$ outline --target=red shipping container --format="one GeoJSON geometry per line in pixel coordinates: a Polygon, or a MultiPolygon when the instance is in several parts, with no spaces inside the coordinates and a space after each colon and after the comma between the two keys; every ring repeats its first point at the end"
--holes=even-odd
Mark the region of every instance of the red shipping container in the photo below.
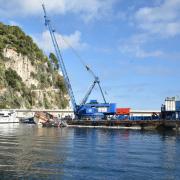
{"type": "Polygon", "coordinates": [[[116,110],[116,114],[119,115],[129,115],[130,113],[130,108],[117,108],[116,110]]]}

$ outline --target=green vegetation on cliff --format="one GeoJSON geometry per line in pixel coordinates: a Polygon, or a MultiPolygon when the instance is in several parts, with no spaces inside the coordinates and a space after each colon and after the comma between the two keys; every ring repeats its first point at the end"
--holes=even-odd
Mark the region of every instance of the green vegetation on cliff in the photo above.
{"type": "MultiPolygon", "coordinates": [[[[33,41],[31,37],[26,35],[19,27],[15,26],[4,25],[3,23],[0,23],[0,108],[48,108],[64,108],[68,106],[67,92],[65,86],[63,77],[58,73],[59,66],[58,61],[56,57],[53,53],[50,53],[49,58],[45,55],[43,53],[33,41]],[[19,72],[20,70],[7,65],[8,64],[16,63],[14,64],[18,66],[18,62],[12,58],[14,57],[9,58],[5,57],[4,52],[8,50],[8,49],[12,50],[18,54],[22,58],[22,62],[24,63],[25,56],[30,63],[31,67],[25,71],[26,76],[29,76],[28,79],[24,80],[23,74],[19,72]]],[[[24,66],[29,66],[27,62],[24,66]]]]}
{"type": "Polygon", "coordinates": [[[0,51],[2,52],[4,48],[10,48],[15,49],[17,53],[21,53],[22,55],[26,55],[32,62],[33,63],[35,59],[42,60],[43,62],[43,60],[47,61],[47,59],[43,54],[42,50],[39,49],[37,45],[33,42],[32,38],[24,33],[19,27],[15,26],[3,25],[5,24],[0,23],[0,51]]]}

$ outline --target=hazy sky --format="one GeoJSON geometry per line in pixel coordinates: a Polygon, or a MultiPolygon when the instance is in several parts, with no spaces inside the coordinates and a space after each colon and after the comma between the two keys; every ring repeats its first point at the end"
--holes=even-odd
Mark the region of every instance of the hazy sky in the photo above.
{"type": "MultiPolygon", "coordinates": [[[[179,84],[180,75],[180,0],[83,0],[44,0],[49,16],[56,30],[56,35],[63,53],[64,59],[77,102],[81,100],[94,79],[86,71],[78,59],[64,42],[62,42],[62,37],[71,44],[82,58],[94,71],[99,76],[108,101],[117,103],[119,107],[130,107],[134,109],[159,109],[166,96],[171,96],[180,95],[180,82],[179,84]]],[[[40,0],[0,0],[0,21],[6,24],[15,25],[19,25],[27,34],[32,36],[46,54],[47,53],[54,50],[50,40],[48,31],[44,25],[43,13],[40,0]]],[[[97,99],[102,102],[97,88],[89,99],[97,99]]]]}

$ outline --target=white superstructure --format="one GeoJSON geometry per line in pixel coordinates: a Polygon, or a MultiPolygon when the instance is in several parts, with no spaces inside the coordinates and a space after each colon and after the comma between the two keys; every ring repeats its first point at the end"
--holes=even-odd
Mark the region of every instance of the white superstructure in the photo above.
{"type": "Polygon", "coordinates": [[[180,98],[178,97],[168,97],[165,99],[165,103],[164,106],[165,104],[164,109],[166,111],[180,111],[180,98]]]}
{"type": "Polygon", "coordinates": [[[167,97],[165,100],[165,110],[168,111],[175,111],[176,109],[176,104],[175,97],[167,97]]]}

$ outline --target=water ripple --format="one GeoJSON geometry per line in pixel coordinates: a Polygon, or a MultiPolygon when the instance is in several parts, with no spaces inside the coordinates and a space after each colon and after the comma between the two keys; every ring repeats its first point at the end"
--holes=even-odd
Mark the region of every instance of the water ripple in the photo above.
{"type": "Polygon", "coordinates": [[[139,131],[104,129],[68,128],[61,129],[49,128],[38,128],[37,126],[21,125],[0,125],[1,130],[0,135],[0,179],[79,179],[131,179],[135,180],[144,179],[146,180],[151,179],[178,179],[180,176],[180,134],[171,132],[161,133],[150,131],[145,132],[139,131]]]}

